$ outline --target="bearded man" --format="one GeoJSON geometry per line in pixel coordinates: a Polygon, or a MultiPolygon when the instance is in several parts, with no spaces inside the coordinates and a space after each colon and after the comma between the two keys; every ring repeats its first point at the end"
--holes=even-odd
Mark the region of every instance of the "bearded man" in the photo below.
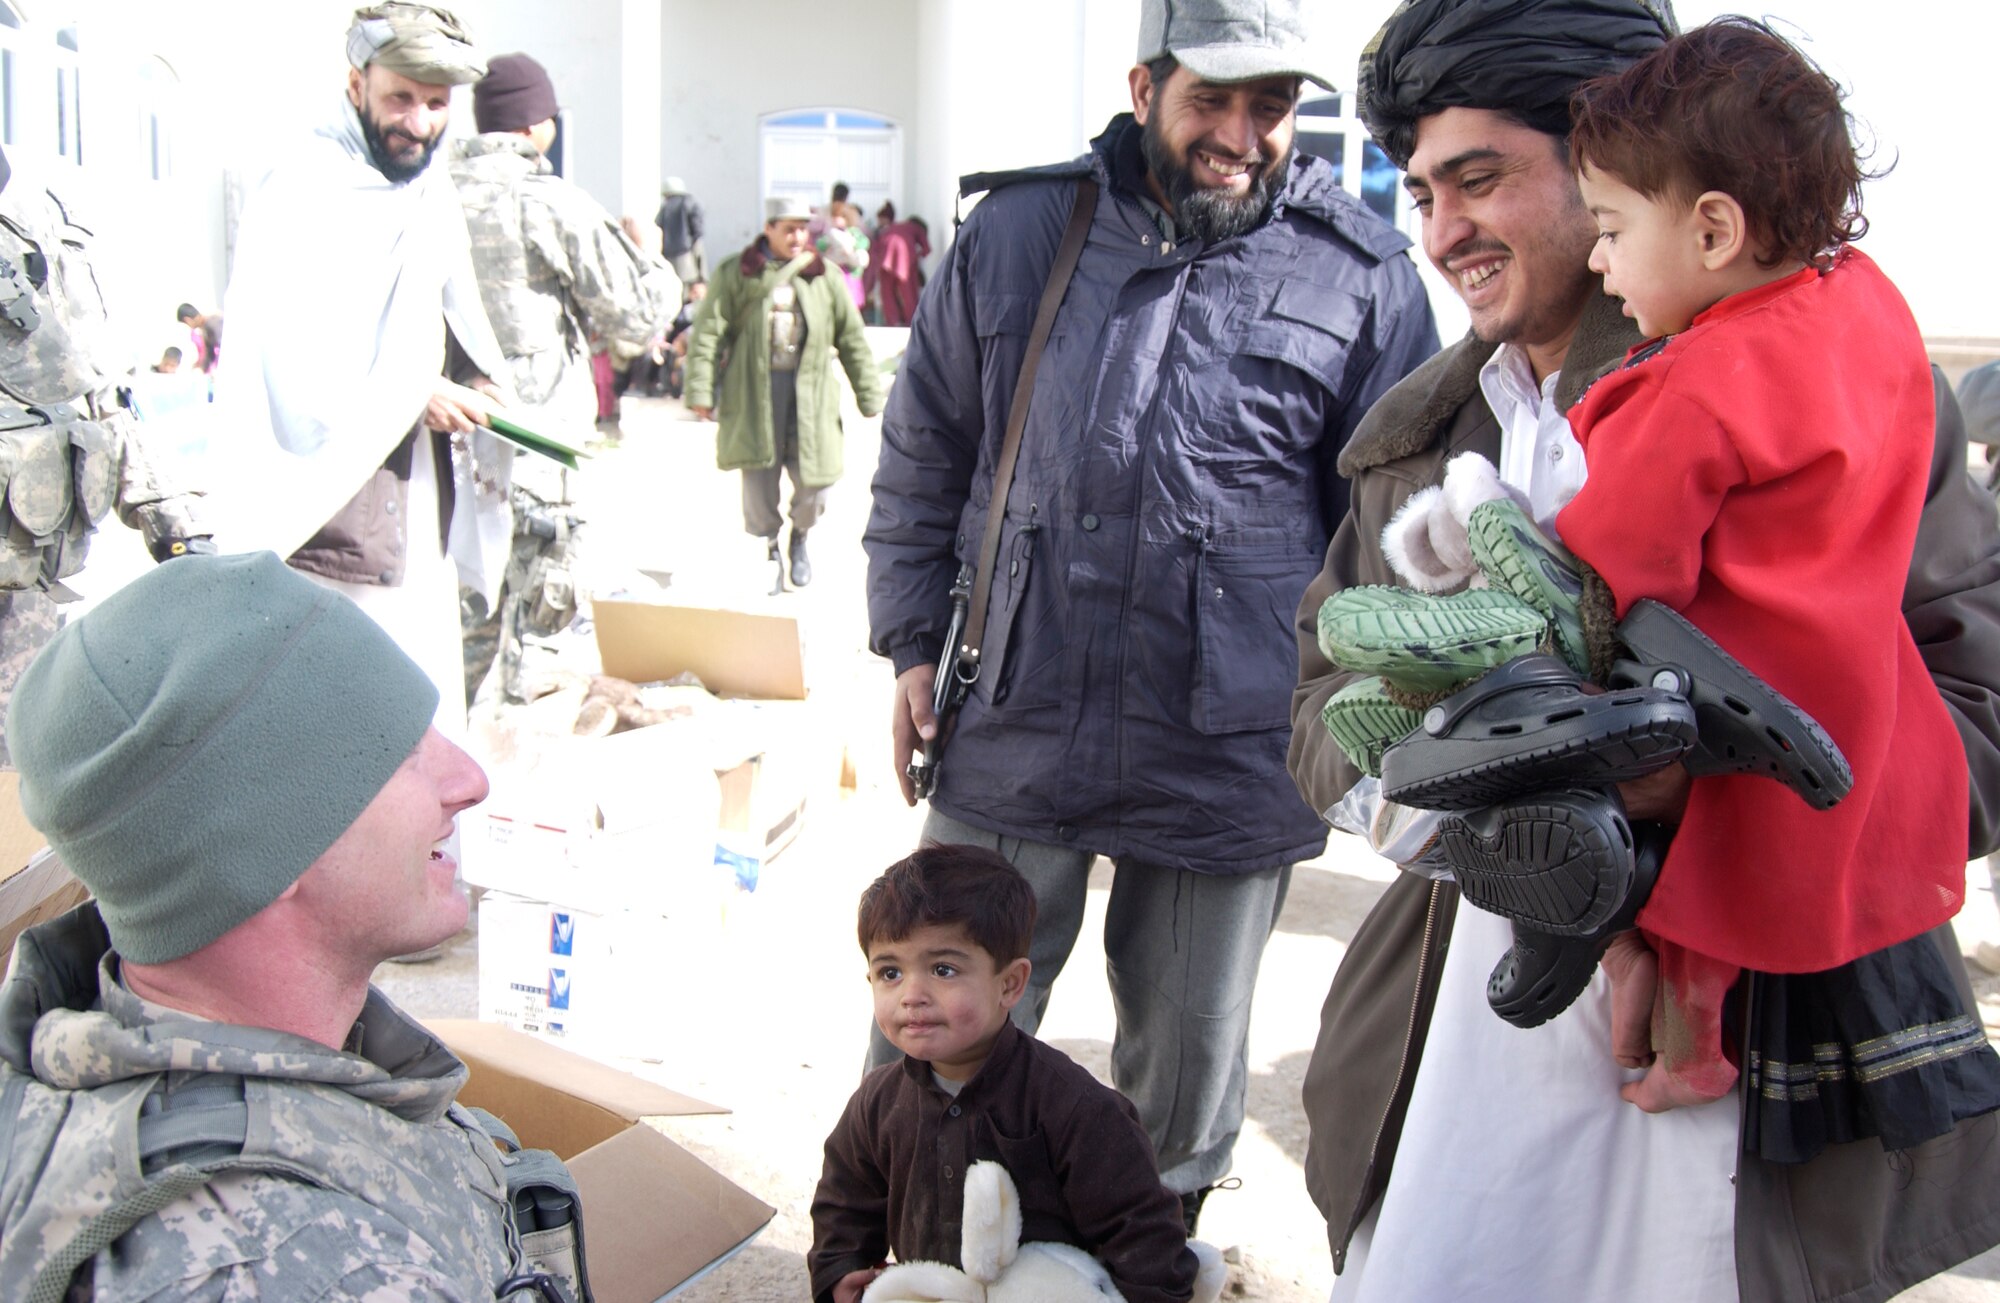
{"type": "Polygon", "coordinates": [[[1283,763],[1296,654],[1285,628],[1348,499],[1334,459],[1368,406],[1436,348],[1435,324],[1402,236],[1341,190],[1326,162],[1294,153],[1294,110],[1303,80],[1328,85],[1306,59],[1298,4],[1241,0],[1146,0],[1130,87],[1134,112],[1117,116],[1086,155],[1067,164],[967,179],[965,192],[992,191],[966,222],[923,298],[885,420],[867,546],[872,649],[894,661],[893,749],[906,800],[919,795],[902,767],[938,730],[931,694],[960,565],[978,562],[990,514],[1001,512],[979,675],[955,721],[923,836],[999,848],[1034,885],[1038,905],[1030,992],[1013,1017],[1033,1032],[1080,928],[1094,858],[1116,862],[1104,943],[1118,1020],[1112,1080],[1136,1105],[1191,1228],[1205,1192],[1227,1171],[1244,1112],[1247,1027],[1256,972],[1295,862],[1322,852],[1326,829],[1286,786],[1283,763]],[[1038,362],[1009,492],[996,502],[996,465],[1032,327],[1067,218],[1087,177],[1098,195],[1081,253],[1038,362]]]}
{"type": "MultiPolygon", "coordinates": [[[[1488,969],[1514,938],[1505,919],[1461,905],[1456,885],[1400,874],[1356,933],[1330,989],[1303,1093],[1310,1129],[1306,1181],[1329,1226],[1340,1303],[1433,1299],[1619,1299],[1626,1303],[1879,1301],[2000,1241],[2000,1120],[1978,1108],[1961,1056],[1985,1042],[1948,926],[1934,935],[1960,985],[1960,1015],[1893,1034],[1854,1054],[1815,1029],[1778,1057],[1757,1034],[1781,984],[1751,973],[1728,1002],[1743,1072],[1739,1095],[1654,1115],[1624,1103],[1609,1042],[1609,990],[1601,973],[1568,1011],[1529,1031],[1505,1024],[1487,1005],[1488,969]],[[1936,1110],[1937,1139],[1891,1153],[1846,1102],[1858,1091],[1907,1091],[1921,1073],[1936,1110]]],[[[1472,330],[1381,399],[1339,458],[1353,485],[1351,508],[1297,614],[1302,681],[1295,696],[1290,770],[1313,809],[1332,808],[1359,778],[1321,722],[1321,709],[1349,680],[1319,650],[1319,605],[1343,587],[1395,582],[1380,538],[1391,515],[1465,450],[1490,459],[1546,529],[1585,480],[1584,457],[1565,415],[1590,383],[1616,366],[1640,337],[1588,266],[1597,230],[1570,169],[1570,96],[1585,79],[1631,66],[1671,36],[1671,8],[1661,0],[1410,0],[1397,8],[1363,54],[1358,111],[1399,166],[1424,221],[1424,251],[1469,306],[1472,330]]],[[[1991,506],[1965,473],[1965,432],[1948,389],[1934,372],[1939,428],[1904,600],[1904,618],[1961,735],[1971,772],[1971,810],[1937,813],[1967,820],[1971,855],[2000,841],[2000,540],[1991,506]]],[[[1690,779],[1679,765],[1620,787],[1630,817],[1677,823],[1690,779]]],[[[1899,996],[1835,971],[1822,976],[1888,1012],[1899,996]]],[[[1742,872],[1756,872],[1759,847],[1744,846],[1742,872]]]]}
{"type": "Polygon", "coordinates": [[[449,117],[452,87],[479,80],[487,68],[450,12],[423,4],[387,3],[356,11],[346,40],[350,69],[339,114],[268,174],[246,200],[227,297],[231,350],[218,372],[218,420],[229,490],[219,494],[218,540],[226,550],[273,549],[297,570],[349,596],[384,628],[440,689],[437,725],[448,737],[463,737],[465,722],[458,592],[461,581],[493,597],[509,548],[511,450],[483,429],[506,364],[482,305],[463,214],[447,170],[430,166],[449,117]]]}

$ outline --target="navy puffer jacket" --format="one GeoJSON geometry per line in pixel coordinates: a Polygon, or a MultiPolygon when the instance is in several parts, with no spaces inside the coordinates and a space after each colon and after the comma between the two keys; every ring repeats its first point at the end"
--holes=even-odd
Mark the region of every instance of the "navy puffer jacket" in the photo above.
{"type": "Polygon", "coordinates": [[[1269,217],[1245,235],[1210,245],[1167,243],[1135,195],[1144,175],[1135,122],[1120,114],[1084,157],[1069,164],[967,181],[992,191],[967,220],[920,303],[911,340],[887,409],[867,535],[871,645],[900,671],[936,658],[949,617],[949,590],[961,560],[976,558],[989,509],[995,460],[1035,311],[1081,174],[1103,186],[1088,240],[1042,358],[1012,486],[990,600],[982,675],[958,719],[932,803],[946,813],[991,831],[1208,873],[1244,873],[1308,858],[1324,850],[1324,824],[1299,798],[1284,766],[1297,665],[1292,616],[1348,503],[1335,457],[1369,405],[1438,347],[1434,321],[1402,236],[1340,189],[1325,161],[1301,155],[1269,217]]]}

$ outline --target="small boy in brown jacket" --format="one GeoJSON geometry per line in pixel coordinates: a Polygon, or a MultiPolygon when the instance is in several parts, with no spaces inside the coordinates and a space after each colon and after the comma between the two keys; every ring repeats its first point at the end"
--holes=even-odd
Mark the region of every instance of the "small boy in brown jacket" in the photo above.
{"type": "Polygon", "coordinates": [[[825,1145],[825,1168],[813,1202],[814,1242],[808,1262],[817,1303],[855,1303],[891,1254],[899,1261],[960,1262],[965,1173],[975,1161],[997,1160],[1020,1192],[1021,1240],[1074,1244],[1101,1261],[1128,1303],[1185,1303],[1192,1295],[1198,1265],[1181,1218],[1179,1198],[1161,1185],[1150,1142],[1131,1103],[1059,1051],[1020,1032],[1008,1019],[1028,985],[1035,906],[1031,887],[1003,857],[979,847],[927,846],[887,870],[862,894],[857,925],[880,1029],[906,1058],[868,1073],[825,1145]]]}

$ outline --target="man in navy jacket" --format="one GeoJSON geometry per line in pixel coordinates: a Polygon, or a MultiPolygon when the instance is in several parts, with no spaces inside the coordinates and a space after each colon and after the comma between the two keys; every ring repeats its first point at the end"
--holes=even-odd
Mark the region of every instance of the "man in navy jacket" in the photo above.
{"type": "Polygon", "coordinates": [[[1119,1022],[1112,1076],[1146,1121],[1166,1185],[1183,1194],[1190,1224],[1204,1194],[1226,1172],[1243,1113],[1249,1009],[1257,968],[1295,862],[1324,850],[1325,825],[1297,796],[1285,770],[1290,694],[1298,672],[1291,617],[1348,502],[1335,457],[1369,405],[1437,347],[1435,325],[1402,236],[1341,190],[1326,162],[1293,153],[1294,109],[1308,69],[1295,4],[1146,0],[1132,105],[1073,163],[967,180],[990,193],[966,222],[923,298],[886,415],[868,533],[871,644],[898,672],[892,720],[897,771],[937,728],[929,703],[956,572],[977,555],[991,509],[995,464],[1034,315],[1081,176],[1096,179],[1099,206],[1037,371],[993,571],[980,677],[956,719],[924,837],[998,846],[1035,884],[1039,909],[1031,990],[1014,1017],[1032,1032],[1080,927],[1090,864],[1099,853],[1117,862],[1104,938],[1119,1022]]]}

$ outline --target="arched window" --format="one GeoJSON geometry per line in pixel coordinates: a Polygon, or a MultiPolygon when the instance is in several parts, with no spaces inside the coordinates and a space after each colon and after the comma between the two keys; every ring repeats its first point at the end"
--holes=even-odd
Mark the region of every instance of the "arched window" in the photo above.
{"type": "Polygon", "coordinates": [[[902,137],[899,125],[892,119],[862,110],[839,108],[816,108],[769,113],[760,118],[760,199],[775,195],[794,196],[816,207],[828,202],[834,182],[847,182],[851,201],[865,214],[874,214],[885,200],[902,200],[902,137]]]}
{"type": "Polygon", "coordinates": [[[1343,114],[1343,97],[1338,93],[1301,100],[1297,110],[1298,149],[1324,158],[1332,165],[1337,182],[1393,226],[1403,227],[1407,211],[1405,193],[1398,183],[1399,173],[1386,154],[1368,137],[1365,127],[1355,118],[1343,114]]]}
{"type": "Polygon", "coordinates": [[[11,145],[17,144],[18,88],[21,71],[19,45],[22,21],[18,11],[4,0],[0,0],[0,144],[11,145]]]}
{"type": "Polygon", "coordinates": [[[145,160],[149,177],[157,182],[172,176],[172,129],[178,117],[180,80],[171,66],[156,56],[146,60],[140,67],[138,103],[140,157],[145,160]]]}
{"type": "Polygon", "coordinates": [[[59,28],[56,34],[56,54],[54,62],[56,92],[55,139],[56,153],[79,166],[83,161],[78,34],[74,26],[59,28]]]}

